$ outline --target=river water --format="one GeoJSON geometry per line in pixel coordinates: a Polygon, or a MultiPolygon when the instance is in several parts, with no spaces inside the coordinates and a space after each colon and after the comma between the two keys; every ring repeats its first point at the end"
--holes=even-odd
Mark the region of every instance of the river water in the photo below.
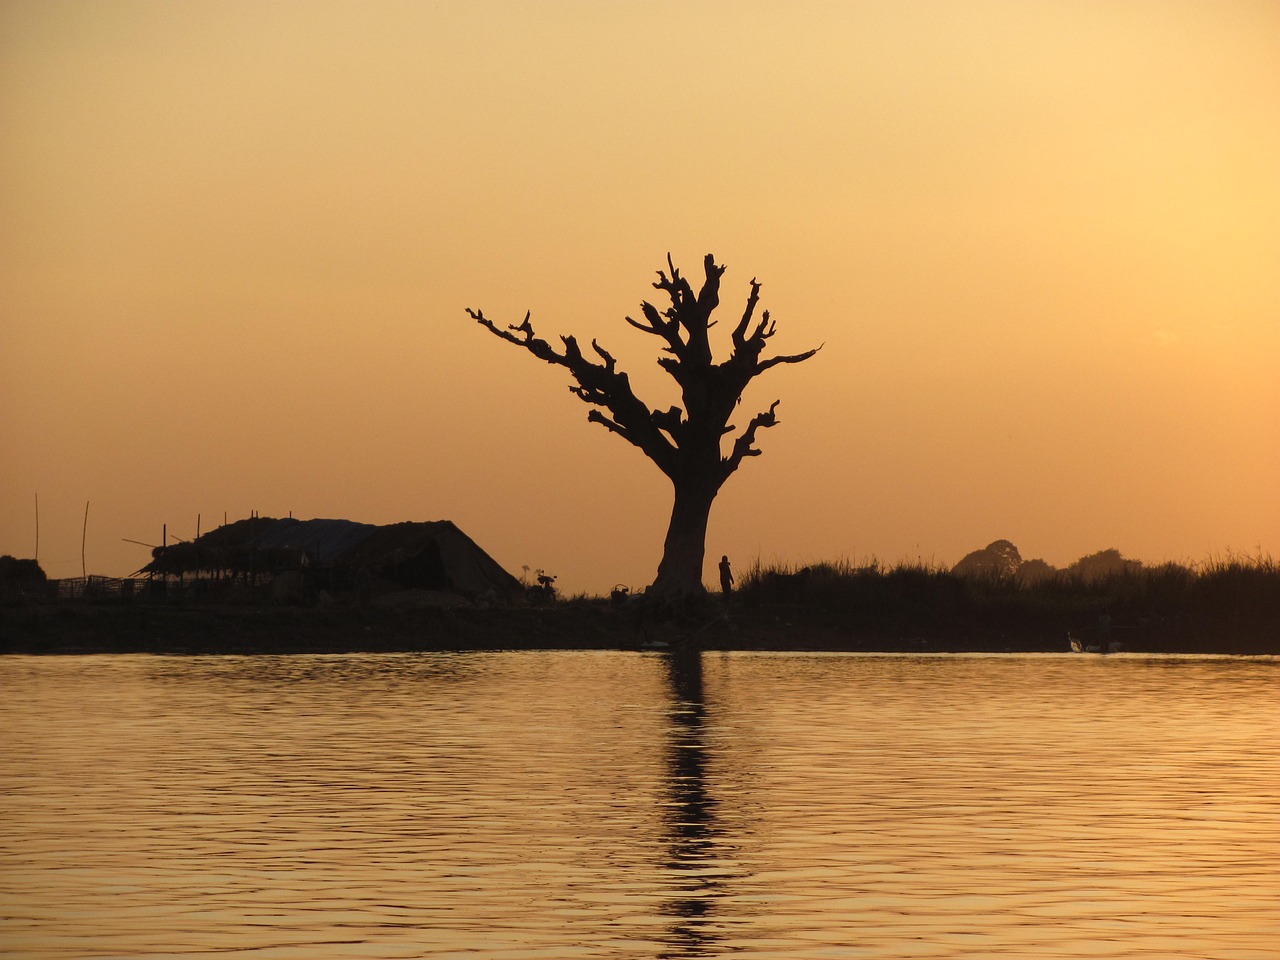
{"type": "Polygon", "coordinates": [[[537,652],[265,657],[0,657],[0,954],[13,958],[471,958],[529,960],[681,958],[1174,958],[1260,960],[1280,957],[1280,658],[727,654],[537,652]]]}

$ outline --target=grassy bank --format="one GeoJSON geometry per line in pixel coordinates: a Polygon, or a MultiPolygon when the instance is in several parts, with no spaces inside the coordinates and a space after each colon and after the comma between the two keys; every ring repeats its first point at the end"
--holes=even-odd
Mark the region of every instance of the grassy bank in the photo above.
{"type": "Polygon", "coordinates": [[[961,577],[935,566],[903,564],[888,568],[876,564],[822,563],[798,569],[778,566],[752,569],[741,580],[743,606],[765,616],[785,615],[794,621],[855,634],[946,639],[977,638],[1059,643],[1069,632],[1088,639],[1105,629],[1130,650],[1280,653],[1280,565],[1268,557],[1214,561],[1196,567],[1168,564],[1091,578],[1061,574],[1030,581],[1011,576],[961,577]]]}
{"type": "Polygon", "coordinates": [[[932,566],[824,563],[802,568],[772,567],[749,570],[727,607],[717,597],[677,616],[639,604],[615,605],[604,599],[584,597],[543,606],[395,606],[352,602],[318,606],[194,603],[147,599],[13,604],[0,608],[0,653],[61,653],[130,652],[210,654],[561,648],[639,649],[665,643],[694,643],[708,649],[901,651],[922,652],[1064,652],[1069,632],[1085,640],[1096,637],[1106,616],[1111,637],[1133,652],[1280,653],[1280,568],[1272,560],[1232,560],[1192,567],[1173,565],[1140,569],[1102,578],[1057,576],[1030,583],[1011,577],[961,577],[932,566]]]}

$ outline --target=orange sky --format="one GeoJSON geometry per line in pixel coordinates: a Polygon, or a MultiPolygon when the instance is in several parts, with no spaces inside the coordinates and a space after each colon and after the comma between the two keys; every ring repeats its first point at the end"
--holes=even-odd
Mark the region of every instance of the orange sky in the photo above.
{"type": "Polygon", "coordinates": [[[79,576],[83,505],[89,500],[88,571],[122,576],[144,564],[165,523],[180,537],[253,512],[374,522],[451,518],[510,570],[547,568],[570,593],[651,581],[671,501],[666,479],[637,451],[586,420],[563,375],[475,326],[464,307],[513,323],[531,308],[540,333],[599,337],[658,406],[672,402],[650,338],[626,326],[668,251],[695,278],[707,251],[726,264],[722,312],[735,319],[754,275],[779,326],[778,351],[826,345],[813,361],[768,372],[744,398],[744,418],[780,397],[779,424],[726,486],[712,515],[708,557],[800,563],[827,558],[952,561],[999,537],[1059,566],[1107,546],[1148,562],[1280,549],[1280,4],[1232,2],[517,3],[3,1],[0,23],[0,553],[32,555],[39,495],[41,564],[51,576],[79,576]]]}

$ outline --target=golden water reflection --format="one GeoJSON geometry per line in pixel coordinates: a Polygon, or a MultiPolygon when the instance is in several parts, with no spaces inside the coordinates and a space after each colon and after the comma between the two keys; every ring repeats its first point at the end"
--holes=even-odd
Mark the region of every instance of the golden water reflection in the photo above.
{"type": "Polygon", "coordinates": [[[1280,931],[1272,884],[1280,821],[1276,659],[893,656],[527,652],[388,656],[221,658],[0,658],[0,943],[6,956],[39,958],[237,955],[248,957],[692,958],[697,957],[1210,957],[1233,960],[1272,958],[1280,931]]]}

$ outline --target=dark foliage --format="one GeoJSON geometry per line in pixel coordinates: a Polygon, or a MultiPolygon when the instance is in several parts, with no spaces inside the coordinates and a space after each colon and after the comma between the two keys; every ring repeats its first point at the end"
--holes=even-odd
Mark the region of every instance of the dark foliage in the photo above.
{"type": "Polygon", "coordinates": [[[1107,576],[1084,570],[1025,580],[1013,574],[968,577],[925,565],[880,566],[821,563],[798,570],[755,567],[742,577],[743,606],[762,614],[784,615],[792,622],[893,637],[1000,637],[1031,643],[1064,643],[1067,632],[1086,636],[1098,630],[1100,617],[1110,617],[1116,637],[1133,651],[1219,650],[1226,652],[1266,652],[1280,646],[1280,566],[1268,558],[1210,563],[1196,568],[1171,563],[1147,569],[1131,564],[1107,576]]]}
{"type": "Polygon", "coordinates": [[[2,555],[0,559],[0,598],[7,602],[18,601],[41,594],[46,583],[46,575],[35,559],[18,559],[10,555],[2,555]]]}

